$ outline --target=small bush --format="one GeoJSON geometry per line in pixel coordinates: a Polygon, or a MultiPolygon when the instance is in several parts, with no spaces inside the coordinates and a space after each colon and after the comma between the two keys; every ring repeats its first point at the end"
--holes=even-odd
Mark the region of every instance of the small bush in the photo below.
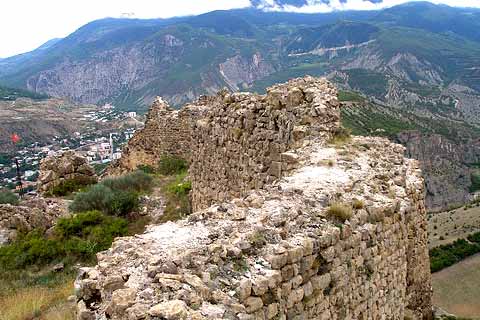
{"type": "Polygon", "coordinates": [[[177,175],[174,181],[165,186],[165,193],[167,197],[164,212],[159,222],[175,221],[184,218],[189,215],[192,211],[190,198],[189,193],[191,189],[191,182],[185,180],[186,176],[186,172],[181,174],[177,175]]]}
{"type": "Polygon", "coordinates": [[[70,210],[73,212],[82,212],[96,210],[101,211],[109,215],[124,216],[138,209],[139,203],[138,195],[132,192],[120,190],[114,190],[102,184],[98,184],[90,188],[85,192],[80,193],[75,196],[74,200],[70,206],[70,210]]]}
{"type": "Polygon", "coordinates": [[[94,210],[98,210],[111,215],[124,216],[138,209],[139,203],[139,194],[151,189],[153,185],[153,179],[147,174],[141,171],[136,171],[127,175],[115,178],[110,178],[106,179],[100,183],[89,188],[85,191],[76,195],[73,202],[70,206],[70,210],[74,212],[81,212],[94,210]]]}
{"type": "Polygon", "coordinates": [[[363,209],[365,206],[365,205],[363,201],[358,199],[354,199],[352,203],[353,208],[359,210],[359,209],[363,209]]]}
{"type": "Polygon", "coordinates": [[[0,193],[0,204],[5,204],[18,205],[19,201],[19,200],[18,196],[11,191],[9,190],[1,190],[0,193]]]}
{"type": "Polygon", "coordinates": [[[64,181],[59,185],[52,188],[47,194],[47,195],[52,196],[62,197],[70,194],[79,190],[84,187],[94,183],[94,181],[92,180],[81,180],[69,179],[71,180],[66,180],[64,181]]]}
{"type": "Polygon", "coordinates": [[[349,206],[345,204],[340,202],[336,202],[331,205],[330,206],[327,210],[327,214],[332,217],[336,218],[341,221],[344,222],[352,217],[352,208],[349,206]]]}
{"type": "Polygon", "coordinates": [[[95,210],[105,211],[109,204],[113,198],[113,191],[108,187],[102,184],[98,184],[89,188],[84,192],[76,194],[74,200],[70,206],[70,210],[74,212],[81,212],[95,210]]]}
{"type": "Polygon", "coordinates": [[[142,171],[137,170],[137,171],[131,173],[123,176],[112,178],[108,178],[99,183],[109,188],[114,191],[118,191],[137,192],[143,192],[147,191],[151,189],[153,185],[153,180],[151,176],[142,171]]]}
{"type": "Polygon", "coordinates": [[[90,212],[80,213],[72,217],[59,219],[56,227],[54,236],[50,238],[45,237],[43,230],[36,230],[24,235],[20,235],[16,241],[6,246],[0,247],[0,266],[5,270],[10,270],[27,267],[32,265],[41,266],[60,261],[93,261],[96,253],[108,249],[115,237],[126,235],[128,231],[128,224],[125,219],[107,216],[97,211],[90,212]]]}
{"type": "Polygon", "coordinates": [[[179,174],[187,170],[188,168],[187,162],[183,159],[173,156],[164,156],[160,159],[158,167],[158,172],[163,175],[170,175],[179,174]]]}
{"type": "Polygon", "coordinates": [[[153,174],[155,171],[153,167],[149,165],[139,165],[137,168],[137,170],[141,171],[147,174],[153,174]]]}
{"type": "Polygon", "coordinates": [[[118,216],[125,216],[128,214],[137,210],[139,206],[139,198],[137,194],[131,192],[123,191],[117,191],[113,193],[113,196],[107,206],[104,210],[107,214],[118,216]]]}
{"type": "Polygon", "coordinates": [[[175,182],[167,186],[167,191],[172,194],[174,194],[178,196],[181,196],[188,195],[192,188],[191,182],[189,181],[178,181],[178,177],[175,182]]]}

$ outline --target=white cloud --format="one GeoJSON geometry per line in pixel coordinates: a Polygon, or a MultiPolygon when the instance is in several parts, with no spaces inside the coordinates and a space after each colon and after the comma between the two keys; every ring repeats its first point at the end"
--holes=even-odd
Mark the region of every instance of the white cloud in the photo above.
{"type": "MultiPolygon", "coordinates": [[[[298,7],[290,5],[279,6],[274,0],[264,0],[263,3],[262,8],[269,11],[283,11],[303,13],[316,13],[329,12],[337,10],[376,10],[390,7],[408,2],[419,1],[425,1],[423,0],[384,0],[379,3],[373,3],[369,1],[361,0],[347,0],[347,2],[342,2],[339,0],[331,0],[328,4],[324,3],[320,0],[307,0],[308,4],[301,7],[298,7]]],[[[463,7],[480,7],[480,0],[430,0],[428,1],[436,4],[445,4],[450,6],[463,7]]]]}
{"type": "Polygon", "coordinates": [[[79,1],[59,0],[1,0],[0,7],[0,57],[6,57],[23,52],[29,51],[39,46],[52,38],[64,37],[90,21],[106,17],[119,17],[125,14],[132,14],[138,18],[162,18],[203,13],[215,10],[247,7],[251,4],[249,0],[83,0],[79,1]]]}

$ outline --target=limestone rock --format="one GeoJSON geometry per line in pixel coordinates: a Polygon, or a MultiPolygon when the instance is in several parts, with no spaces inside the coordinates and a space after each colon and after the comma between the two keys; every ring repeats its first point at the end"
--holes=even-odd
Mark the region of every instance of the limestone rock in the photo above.
{"type": "Polygon", "coordinates": [[[42,160],[40,164],[40,169],[38,189],[41,193],[47,193],[52,191],[52,189],[60,185],[69,181],[73,181],[79,185],[86,185],[95,183],[97,179],[94,169],[90,166],[85,158],[77,154],[73,151],[69,151],[56,155],[48,157],[42,160]]]}
{"type": "Polygon", "coordinates": [[[150,309],[148,313],[153,316],[163,318],[167,320],[179,320],[186,319],[188,314],[187,309],[185,302],[178,300],[173,300],[165,302],[156,305],[150,309]]]}

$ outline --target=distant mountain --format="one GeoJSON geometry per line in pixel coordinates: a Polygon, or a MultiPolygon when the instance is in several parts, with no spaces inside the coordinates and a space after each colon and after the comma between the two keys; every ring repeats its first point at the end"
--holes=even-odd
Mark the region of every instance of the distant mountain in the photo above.
{"type": "MultiPolygon", "coordinates": [[[[253,9],[218,11],[191,17],[147,20],[129,19],[103,19],[87,24],[66,38],[52,40],[34,51],[0,61],[0,83],[58,97],[67,97],[77,102],[100,104],[110,102],[127,109],[144,109],[156,95],[162,95],[176,106],[205,93],[213,93],[225,86],[233,90],[262,90],[269,84],[296,75],[331,75],[343,85],[372,95],[385,102],[398,104],[409,103],[424,110],[441,103],[440,108],[447,109],[458,99],[462,107],[460,111],[444,110],[460,118],[470,119],[472,104],[476,103],[480,84],[479,77],[480,38],[479,33],[480,10],[455,8],[418,2],[379,11],[353,11],[316,14],[302,14],[283,12],[269,12],[253,9]],[[454,100],[443,99],[444,94],[454,100]]],[[[278,4],[301,6],[305,1],[277,1],[278,4]]],[[[259,6],[262,1],[253,3],[259,6]]]]}
{"type": "MultiPolygon", "coordinates": [[[[0,83],[12,87],[19,87],[56,97],[64,97],[80,103],[110,103],[127,110],[145,110],[155,96],[160,95],[174,105],[180,105],[204,94],[212,94],[224,87],[234,91],[243,90],[262,92],[269,85],[307,74],[315,76],[326,76],[347,92],[357,91],[370,104],[356,113],[363,121],[350,123],[357,132],[381,134],[376,126],[384,121],[392,139],[404,143],[412,156],[421,160],[428,175],[429,204],[437,209],[467,199],[473,160],[480,162],[480,148],[469,148],[480,143],[480,10],[450,7],[423,2],[413,2],[379,11],[337,11],[329,13],[307,14],[261,10],[253,8],[212,12],[197,16],[168,19],[141,20],[137,19],[103,19],[89,23],[63,39],[56,39],[29,53],[0,60],[0,83]],[[447,186],[441,186],[433,165],[439,161],[446,168],[452,168],[446,180],[447,186]],[[431,142],[441,145],[441,149],[430,149],[431,142]],[[370,116],[377,121],[367,121],[370,116]]],[[[304,6],[305,0],[277,1],[277,5],[304,6]]],[[[260,6],[266,2],[257,0],[253,5],[260,6]]]]}

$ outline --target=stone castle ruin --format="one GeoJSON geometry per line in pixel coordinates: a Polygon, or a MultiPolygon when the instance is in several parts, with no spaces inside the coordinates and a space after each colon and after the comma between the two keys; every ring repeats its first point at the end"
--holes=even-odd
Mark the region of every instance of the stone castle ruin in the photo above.
{"type": "Polygon", "coordinates": [[[131,140],[121,161],[111,170],[111,174],[132,170],[141,164],[155,165],[164,153],[181,156],[189,160],[194,213],[184,220],[149,227],[144,234],[117,239],[109,250],[98,254],[98,265],[93,268],[83,268],[76,282],[78,319],[85,319],[396,319],[431,319],[431,285],[428,255],[423,181],[417,161],[403,158],[404,147],[380,138],[355,137],[345,143],[334,145],[329,143],[340,129],[340,106],[335,88],[326,80],[307,77],[269,88],[266,95],[222,92],[215,97],[205,97],[179,111],[171,110],[162,100],[157,100],[150,111],[145,128],[131,140]]]}

